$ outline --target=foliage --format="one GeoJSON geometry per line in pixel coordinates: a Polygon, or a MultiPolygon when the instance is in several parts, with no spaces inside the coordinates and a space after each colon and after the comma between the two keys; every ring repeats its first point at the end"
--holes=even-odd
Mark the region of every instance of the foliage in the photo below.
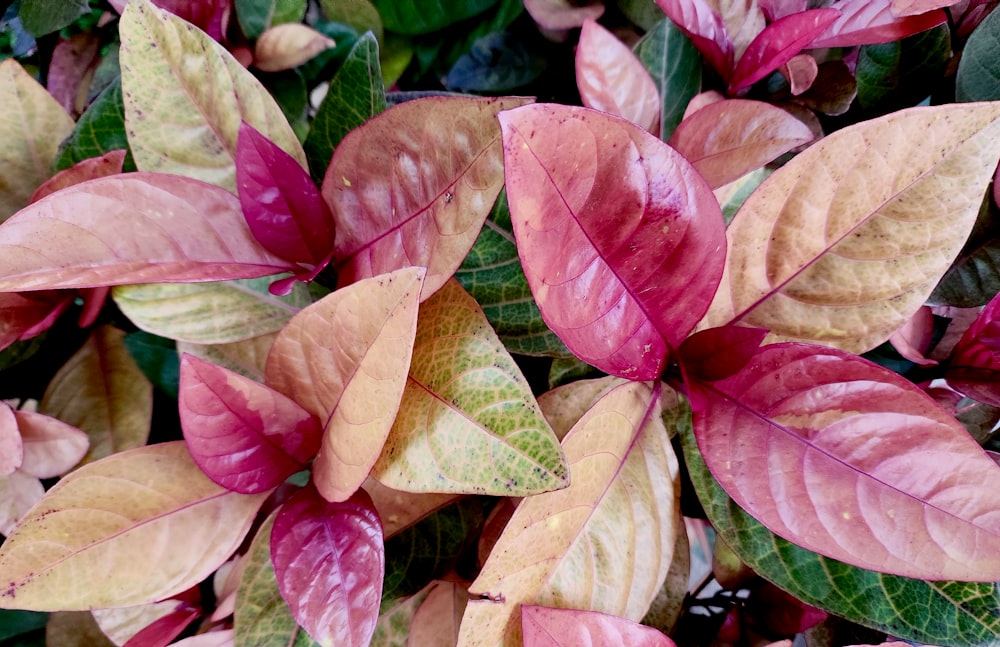
{"type": "Polygon", "coordinates": [[[1000,435],[1000,287],[996,227],[1000,150],[1000,15],[987,0],[768,1],[367,0],[31,1],[9,3],[0,23],[0,497],[0,638],[17,644],[236,645],[640,645],[765,644],[797,636],[814,646],[904,640],[943,645],[1000,645],[1000,435]]]}

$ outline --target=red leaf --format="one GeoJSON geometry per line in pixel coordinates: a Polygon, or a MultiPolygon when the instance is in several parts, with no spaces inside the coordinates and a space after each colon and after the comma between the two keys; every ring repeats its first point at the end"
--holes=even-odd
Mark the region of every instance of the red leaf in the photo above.
{"type": "Polygon", "coordinates": [[[892,13],[890,0],[840,0],[829,7],[841,11],[841,16],[827,27],[825,31],[808,46],[815,48],[841,47],[892,42],[939,25],[946,21],[946,15],[941,9],[913,16],[898,17],[892,13]]]}
{"type": "Polygon", "coordinates": [[[258,277],[290,271],[295,267],[264,250],[251,236],[236,197],[224,189],[185,177],[158,173],[131,173],[96,179],[72,186],[26,207],[0,225],[0,291],[101,286],[150,282],[202,281],[258,277]]]}
{"type": "Polygon", "coordinates": [[[680,154],[634,124],[594,110],[554,105],[533,105],[502,113],[499,117],[503,131],[508,197],[516,239],[528,282],[547,324],[578,357],[608,373],[637,380],[656,379],[670,348],[678,346],[707,308],[718,283],[725,254],[724,230],[718,204],[705,182],[680,154]]]}
{"type": "Polygon", "coordinates": [[[179,409],[181,424],[188,447],[196,463],[216,483],[233,491],[249,494],[265,492],[279,485],[289,476],[304,469],[318,451],[323,430],[316,418],[288,397],[268,387],[204,360],[184,353],[181,361],[179,399],[179,409]]]}
{"type": "Polygon", "coordinates": [[[1000,468],[992,462],[958,422],[912,383],[859,357],[835,349],[796,343],[764,346],[741,372],[715,383],[689,382],[687,387],[704,399],[705,407],[694,412],[695,432],[700,450],[714,476],[739,505],[775,533],[807,549],[859,567],[919,579],[991,582],[1000,579],[1000,514],[995,495],[1000,487],[1000,468]]]}
{"type": "Polygon", "coordinates": [[[36,291],[20,293],[0,293],[0,350],[9,346],[17,341],[31,338],[48,329],[73,301],[73,293],[55,291],[36,291]]]}
{"type": "Polygon", "coordinates": [[[678,358],[686,377],[692,377],[700,381],[711,382],[720,380],[731,376],[746,366],[759,347],[768,331],[764,329],[739,326],[727,326],[718,328],[711,328],[699,332],[686,339],[679,349],[678,358]]]}
{"type": "Polygon", "coordinates": [[[325,261],[332,254],[334,239],[333,221],[329,209],[309,175],[296,160],[244,121],[240,127],[235,161],[236,167],[236,181],[241,205],[251,231],[258,242],[274,254],[293,262],[317,265],[325,261]]]}
{"type": "Polygon", "coordinates": [[[992,299],[969,329],[965,333],[952,352],[946,376],[949,385],[970,398],[995,406],[1000,406],[1000,295],[992,299]]]}
{"type": "Polygon", "coordinates": [[[200,609],[183,604],[179,609],[159,618],[136,634],[125,643],[123,647],[165,647],[175,638],[193,621],[200,616],[200,609]]]}
{"type": "Polygon", "coordinates": [[[698,50],[725,81],[729,80],[733,65],[734,52],[732,43],[720,16],[716,14],[705,0],[656,0],[657,4],[691,41],[698,50]]]}
{"type": "Polygon", "coordinates": [[[275,520],[271,537],[271,554],[279,589],[297,622],[320,644],[348,647],[366,647],[372,637],[378,616],[385,566],[381,524],[370,498],[362,489],[345,502],[327,503],[312,486],[307,486],[283,505],[275,520]]]}
{"type": "Polygon", "coordinates": [[[833,9],[816,9],[786,16],[770,24],[754,39],[738,62],[729,84],[729,93],[733,94],[751,85],[776,70],[792,58],[811,42],[839,17],[839,12],[833,9]]]}
{"type": "Polygon", "coordinates": [[[575,647],[581,645],[627,645],[631,647],[675,647],[675,642],[657,630],[623,618],[593,611],[551,608],[524,604],[521,608],[524,647],[575,647]]]}

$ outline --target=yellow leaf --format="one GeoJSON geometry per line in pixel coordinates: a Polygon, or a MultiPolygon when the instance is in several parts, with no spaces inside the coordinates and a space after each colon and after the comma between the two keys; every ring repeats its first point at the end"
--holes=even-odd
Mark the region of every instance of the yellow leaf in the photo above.
{"type": "Polygon", "coordinates": [[[325,50],[335,46],[335,42],[325,35],[306,25],[299,23],[284,23],[267,29],[257,40],[254,51],[254,65],[259,69],[266,72],[276,72],[292,69],[306,62],[325,50]]]}

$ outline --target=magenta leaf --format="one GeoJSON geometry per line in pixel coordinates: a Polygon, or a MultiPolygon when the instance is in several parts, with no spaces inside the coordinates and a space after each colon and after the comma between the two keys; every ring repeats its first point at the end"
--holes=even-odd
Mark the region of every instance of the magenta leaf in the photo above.
{"type": "Polygon", "coordinates": [[[701,405],[694,411],[694,429],[699,449],[716,480],[741,507],[776,534],[804,548],[864,569],[921,579],[991,582],[1000,579],[1000,512],[995,495],[1000,487],[1000,470],[956,420],[916,386],[892,372],[841,350],[798,343],[783,343],[763,347],[741,371],[726,379],[710,383],[690,379],[686,385],[701,405]]]}
{"type": "Polygon", "coordinates": [[[661,8],[670,20],[676,24],[692,43],[724,80],[728,81],[733,68],[734,48],[721,17],[715,13],[705,0],[656,0],[657,5],[661,8]]]}
{"type": "Polygon", "coordinates": [[[359,490],[346,501],[329,504],[310,484],[282,506],[275,520],[271,536],[271,556],[279,589],[297,622],[322,646],[367,647],[374,632],[379,610],[385,566],[385,558],[381,524],[371,499],[363,490],[359,490]]]}
{"type": "Polygon", "coordinates": [[[242,208],[252,233],[259,243],[276,255],[293,262],[314,265],[322,264],[332,254],[334,239],[333,219],[329,209],[309,175],[296,160],[244,121],[240,127],[235,158],[237,187],[242,208]]]}
{"type": "Polygon", "coordinates": [[[952,352],[946,375],[948,384],[968,397],[993,406],[1000,406],[1000,295],[992,299],[972,325],[965,333],[952,352]]]}
{"type": "Polygon", "coordinates": [[[891,11],[891,0],[840,0],[829,7],[839,10],[842,14],[825,29],[809,46],[813,48],[843,47],[892,42],[939,25],[946,21],[946,15],[941,9],[911,16],[897,16],[891,11]]]}
{"type": "Polygon", "coordinates": [[[738,62],[729,84],[729,93],[733,94],[749,86],[776,70],[796,55],[839,17],[840,13],[834,9],[816,9],[786,16],[768,25],[750,44],[738,62]]]}
{"type": "Polygon", "coordinates": [[[524,647],[574,647],[582,645],[627,645],[631,647],[675,647],[675,643],[665,635],[653,628],[619,617],[594,611],[552,608],[524,604],[521,608],[523,643],[524,647]]]}
{"type": "Polygon", "coordinates": [[[125,643],[122,647],[167,647],[187,626],[201,615],[201,610],[197,607],[191,606],[185,603],[180,605],[178,609],[156,620],[137,633],[125,643]]]}
{"type": "Polygon", "coordinates": [[[184,353],[180,369],[179,410],[182,429],[189,449],[196,463],[214,482],[230,490],[247,494],[261,493],[276,487],[289,476],[304,469],[318,451],[322,435],[322,429],[317,419],[287,396],[238,374],[184,353]]]}
{"type": "Polygon", "coordinates": [[[0,350],[20,340],[29,339],[48,329],[73,301],[73,293],[42,290],[22,293],[0,293],[0,350]]]}
{"type": "Polygon", "coordinates": [[[725,252],[725,233],[719,206],[705,181],[680,154],[633,123],[593,110],[540,103],[505,112],[499,116],[503,133],[508,199],[519,251],[530,288],[547,324],[578,357],[608,373],[638,381],[658,377],[670,348],[676,348],[705,312],[720,280],[725,252]]]}

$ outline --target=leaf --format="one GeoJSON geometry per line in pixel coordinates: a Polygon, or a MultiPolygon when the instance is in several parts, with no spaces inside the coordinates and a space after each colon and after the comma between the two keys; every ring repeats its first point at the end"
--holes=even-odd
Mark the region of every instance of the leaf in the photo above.
{"type": "Polygon", "coordinates": [[[0,402],[0,477],[8,476],[16,471],[21,465],[24,455],[24,449],[15,412],[10,405],[4,402],[0,402]]]}
{"type": "Polygon", "coordinates": [[[236,156],[236,173],[238,193],[243,213],[256,240],[269,251],[280,257],[296,263],[304,263],[316,266],[325,263],[333,249],[334,235],[332,216],[311,178],[296,161],[251,126],[245,123],[240,128],[236,156]]]}
{"type": "Polygon", "coordinates": [[[729,378],[714,382],[686,382],[694,394],[694,424],[699,447],[713,474],[734,500],[773,532],[805,548],[859,567],[920,579],[1000,580],[1000,564],[995,560],[1000,541],[995,502],[986,494],[994,481],[1000,486],[1000,471],[956,420],[909,382],[888,370],[841,351],[802,344],[780,344],[763,347],[746,367],[729,378]]]}
{"type": "Polygon", "coordinates": [[[659,135],[662,140],[668,141],[674,130],[681,121],[687,104],[701,89],[701,60],[698,51],[687,37],[668,19],[662,19],[647,32],[634,47],[634,51],[651,75],[656,85],[661,103],[660,128],[659,135]]]}
{"type": "Polygon", "coordinates": [[[0,614],[0,640],[7,640],[11,638],[38,630],[44,630],[48,619],[48,614],[27,611],[11,610],[3,610],[0,614]]]}
{"type": "Polygon", "coordinates": [[[305,63],[324,51],[335,47],[335,41],[310,26],[296,22],[274,25],[259,36],[254,49],[254,66],[265,72],[278,72],[293,69],[305,63]]]}
{"type": "Polygon", "coordinates": [[[371,497],[382,522],[384,536],[387,540],[402,531],[412,526],[437,511],[459,499],[461,495],[434,493],[413,493],[394,490],[383,485],[369,477],[362,486],[371,497]]]}
{"type": "Polygon", "coordinates": [[[390,488],[409,491],[484,494],[499,496],[527,496],[564,487],[569,484],[569,475],[557,440],[534,399],[529,384],[492,329],[478,305],[455,281],[450,281],[421,307],[410,366],[398,414],[371,475],[390,488]]]}
{"type": "Polygon", "coordinates": [[[841,16],[831,24],[808,47],[813,48],[846,47],[895,41],[942,24],[947,19],[943,11],[937,10],[912,16],[898,17],[891,11],[891,0],[839,0],[830,7],[841,11],[841,16]]]}
{"type": "Polygon", "coordinates": [[[52,478],[67,473],[83,459],[89,447],[89,438],[83,431],[58,419],[39,413],[17,409],[14,413],[23,446],[23,459],[19,467],[22,472],[41,479],[52,478]]]}
{"type": "Polygon", "coordinates": [[[506,192],[502,190],[477,240],[455,275],[462,287],[472,295],[483,310],[487,318],[508,351],[515,354],[560,357],[572,356],[559,339],[545,324],[537,305],[534,301],[520,262],[514,238],[506,192]]]}
{"type": "Polygon", "coordinates": [[[955,104],[940,107],[914,108],[851,126],[829,135],[776,171],[748,198],[727,230],[730,249],[721,288],[700,327],[724,325],[730,321],[771,330],[773,338],[809,341],[860,353],[882,343],[923,304],[938,279],[944,274],[972,229],[983,192],[1000,154],[1000,105],[982,104],[975,107],[955,104]],[[823,233],[802,237],[804,231],[823,233]]]}
{"type": "Polygon", "coordinates": [[[774,160],[785,153],[815,139],[809,127],[785,110],[767,103],[742,99],[729,99],[710,104],[698,110],[682,121],[669,141],[670,145],[683,155],[705,179],[713,189],[734,181],[774,160]]]}
{"type": "Polygon", "coordinates": [[[313,639],[324,646],[362,647],[368,645],[376,623],[385,567],[380,522],[367,494],[358,491],[347,501],[332,503],[323,500],[310,486],[295,495],[278,511],[271,534],[271,556],[279,589],[297,622],[305,628],[313,639]]]}
{"type": "Polygon", "coordinates": [[[268,353],[277,333],[271,333],[242,341],[225,344],[213,344],[205,345],[182,342],[177,342],[177,353],[188,353],[216,364],[259,382],[264,382],[265,367],[268,353]]]}
{"type": "Polygon", "coordinates": [[[322,185],[322,194],[333,210],[336,223],[335,261],[341,285],[409,266],[426,266],[427,274],[421,299],[425,300],[450,278],[470,250],[502,186],[503,180],[502,148],[496,118],[498,112],[527,102],[520,98],[480,99],[461,97],[433,97],[402,103],[379,115],[347,135],[337,148],[322,185]],[[425,157],[428,150],[436,151],[432,162],[425,157]]]}
{"type": "Polygon", "coordinates": [[[0,607],[39,610],[78,610],[143,604],[174,595],[205,579],[239,546],[265,496],[232,494],[209,481],[190,458],[182,442],[169,442],[123,452],[77,470],[57,483],[0,547],[0,573],[5,584],[0,600],[0,607]],[[102,586],[80,586],[80,582],[101,580],[102,586]]]}
{"type": "Polygon", "coordinates": [[[92,83],[93,71],[99,63],[101,36],[95,31],[74,34],[67,38],[61,38],[52,50],[46,82],[48,91],[70,115],[79,115],[87,105],[87,86],[92,83]]]}
{"type": "Polygon", "coordinates": [[[10,536],[18,523],[37,503],[45,495],[45,490],[41,482],[38,478],[21,471],[16,471],[8,475],[0,477],[0,535],[10,536]]]}
{"type": "Polygon", "coordinates": [[[196,281],[259,277],[289,270],[288,263],[266,252],[252,239],[235,196],[199,181],[172,175],[148,173],[133,173],[102,178],[75,185],[25,208],[0,226],[0,291],[103,286],[154,281],[196,281]],[[52,248],[55,241],[66,241],[53,259],[52,248]],[[169,213],[169,229],[158,222],[169,213]]]}
{"type": "Polygon", "coordinates": [[[469,50],[456,60],[444,80],[445,88],[457,91],[489,93],[509,93],[538,79],[548,67],[548,62],[535,47],[508,31],[489,33],[473,41],[469,50]]]}
{"type": "Polygon", "coordinates": [[[914,15],[927,12],[936,9],[943,8],[958,4],[957,0],[892,0],[891,5],[891,9],[894,14],[898,16],[903,16],[914,15]]]}
{"type": "Polygon", "coordinates": [[[608,373],[637,380],[655,379],[662,369],[670,346],[679,345],[710,300],[723,264],[723,224],[715,198],[697,172],[674,150],[631,123],[583,108],[537,104],[502,113],[499,117],[503,133],[508,197],[517,243],[527,279],[547,324],[577,357],[608,373]]]}
{"type": "Polygon", "coordinates": [[[256,39],[270,26],[287,22],[300,22],[304,16],[307,4],[306,0],[235,0],[235,12],[242,32],[249,39],[256,39]]]}
{"type": "Polygon", "coordinates": [[[780,586],[801,600],[858,623],[910,640],[934,644],[990,644],[1000,630],[1000,586],[996,583],[976,583],[916,580],[864,570],[818,555],[774,535],[739,507],[713,479],[697,449],[694,435],[688,427],[681,425],[685,461],[690,471],[694,487],[711,522],[730,547],[758,573],[780,586]]]}
{"type": "Polygon", "coordinates": [[[172,340],[141,331],[126,334],[123,341],[130,355],[151,383],[165,393],[176,399],[178,393],[179,373],[179,360],[176,343],[172,340]]]}
{"type": "Polygon", "coordinates": [[[278,644],[289,647],[313,647],[317,645],[297,624],[279,590],[271,560],[270,543],[276,512],[265,520],[256,534],[245,559],[245,568],[237,590],[237,598],[234,615],[235,647],[258,647],[264,645],[278,644]]]}
{"type": "Polygon", "coordinates": [[[260,83],[218,43],[180,18],[156,8],[149,0],[133,0],[128,3],[120,22],[122,81],[128,137],[139,170],[167,172],[203,180],[236,193],[234,158],[240,123],[247,122],[306,167],[305,155],[294,133],[275,102],[260,83]]]}
{"type": "Polygon", "coordinates": [[[522,609],[522,628],[524,636],[524,647],[554,647],[590,644],[618,644],[636,647],[674,647],[675,643],[657,630],[622,618],[597,612],[524,605],[522,609]]]}
{"type": "Polygon", "coordinates": [[[0,293],[0,349],[5,349],[19,341],[34,338],[49,328],[70,304],[72,297],[65,292],[55,291],[35,291],[20,293],[0,293]]]}
{"type": "Polygon", "coordinates": [[[470,590],[471,600],[462,621],[459,645],[520,645],[520,605],[529,604],[570,607],[599,611],[637,620],[644,615],[666,576],[677,531],[677,465],[658,414],[658,395],[645,384],[633,382],[614,388],[585,414],[564,439],[563,445],[574,479],[567,489],[526,498],[519,505],[470,590]]]}
{"type": "Polygon", "coordinates": [[[152,386],[132,359],[123,345],[124,332],[110,326],[103,326],[96,329],[80,349],[63,365],[50,382],[39,405],[39,411],[85,431],[90,440],[90,447],[82,462],[90,462],[124,450],[144,445],[149,434],[153,410],[152,386]]]}
{"type": "Polygon", "coordinates": [[[101,631],[115,643],[124,647],[126,643],[144,629],[159,620],[182,610],[191,608],[191,603],[173,598],[138,606],[106,609],[95,609],[91,612],[101,631]]]}
{"type": "Polygon", "coordinates": [[[802,50],[838,18],[840,14],[832,9],[815,9],[786,16],[770,24],[750,43],[745,52],[739,59],[728,85],[729,94],[733,94],[748,87],[779,68],[802,50]]]}
{"type": "Polygon", "coordinates": [[[0,223],[29,203],[33,191],[50,176],[50,168],[60,143],[73,129],[73,121],[59,103],[12,58],[0,62],[0,96],[5,97],[4,109],[0,117],[0,175],[3,179],[0,189],[0,223]]]}
{"type": "Polygon", "coordinates": [[[551,425],[557,437],[562,440],[570,430],[579,420],[597,401],[611,390],[625,383],[624,379],[608,376],[600,378],[580,380],[554,388],[539,396],[538,401],[540,408],[551,425]]]}
{"type": "Polygon", "coordinates": [[[377,8],[386,29],[399,33],[412,35],[430,33],[481,13],[496,4],[498,0],[372,0],[372,4],[377,8]]]}
{"type": "Polygon", "coordinates": [[[581,27],[587,19],[597,20],[603,15],[605,8],[603,3],[592,0],[581,2],[575,2],[571,0],[525,0],[523,5],[533,20],[543,29],[553,31],[567,30],[581,27]]]}
{"type": "Polygon", "coordinates": [[[272,490],[294,473],[304,470],[318,451],[322,433],[320,423],[291,399],[266,386],[200,359],[186,354],[181,361],[181,381],[179,399],[180,422],[189,450],[201,469],[216,483],[230,490],[247,494],[254,494],[272,490]]]}
{"type": "Polygon", "coordinates": [[[984,309],[980,315],[963,336],[952,352],[945,376],[950,386],[968,397],[993,406],[1000,406],[1000,392],[997,388],[997,376],[1000,372],[1000,325],[997,312],[1000,307],[1000,299],[994,298],[984,309]]]}
{"type": "Polygon", "coordinates": [[[1000,44],[1000,13],[993,11],[980,23],[968,38],[959,63],[955,81],[956,100],[967,102],[1000,99],[1000,59],[997,55],[1000,44]]]}
{"type": "Polygon", "coordinates": [[[335,149],[348,133],[386,109],[385,93],[379,61],[379,47],[374,35],[366,33],[357,40],[331,81],[329,89],[317,111],[310,130],[304,142],[304,147],[312,177],[318,182],[322,181],[335,149]]]}
{"type": "Polygon", "coordinates": [[[612,33],[589,18],[583,25],[575,57],[576,80],[584,106],[619,116],[635,123],[646,130],[653,131],[658,124],[661,109],[659,96],[652,78],[636,55],[612,33]]]}
{"type": "Polygon", "coordinates": [[[656,3],[673,23],[683,32],[724,81],[728,81],[734,61],[733,45],[720,16],[714,12],[707,0],[656,0],[656,3]]]}
{"type": "Polygon", "coordinates": [[[98,157],[91,158],[81,161],[69,168],[57,173],[39,186],[31,196],[30,202],[35,202],[56,191],[76,185],[88,180],[122,173],[124,161],[127,154],[127,150],[114,150],[98,157]]]}
{"type": "Polygon", "coordinates": [[[320,0],[320,6],[327,19],[334,22],[346,24],[354,28],[364,37],[364,32],[371,31],[378,44],[384,42],[383,23],[378,11],[370,0],[320,0]]]}
{"type": "MultiPolygon", "coordinates": [[[[856,71],[858,104],[869,110],[877,109],[885,112],[914,105],[926,97],[934,80],[943,78],[952,55],[951,35],[946,24],[898,41],[862,47],[859,52],[856,71]]],[[[969,55],[968,44],[962,58],[969,55]]]]}
{"type": "Polygon", "coordinates": [[[100,156],[115,150],[129,150],[129,145],[125,130],[125,116],[120,77],[116,77],[94,100],[80,117],[72,131],[62,144],[53,167],[58,170],[63,170],[87,159],[100,156]]]}
{"type": "Polygon", "coordinates": [[[142,647],[150,645],[166,645],[183,632],[186,627],[201,615],[201,609],[197,607],[190,607],[182,605],[178,609],[156,620],[142,629],[126,642],[122,647],[142,647]]]}
{"type": "Polygon", "coordinates": [[[439,581],[432,584],[429,592],[414,614],[409,630],[409,644],[425,647],[454,647],[457,643],[461,618],[469,601],[468,590],[453,582],[439,581]]]}
{"type": "Polygon", "coordinates": [[[49,615],[49,621],[46,626],[45,637],[45,644],[69,647],[116,647],[116,644],[107,638],[95,621],[91,611],[74,611],[72,612],[57,612],[49,615]]]}
{"type": "Polygon", "coordinates": [[[1000,291],[1000,237],[997,233],[998,211],[990,195],[985,195],[975,225],[961,252],[930,295],[928,302],[933,305],[944,305],[965,308],[972,308],[984,306],[1000,291]]]}
{"type": "Polygon", "coordinates": [[[408,268],[353,284],[332,293],[296,315],[276,338],[269,355],[266,370],[267,384],[292,398],[318,418],[325,428],[322,445],[313,467],[313,479],[320,493],[329,501],[344,501],[360,486],[377,460],[399,406],[411,357],[416,326],[418,299],[423,279],[423,268],[408,268]]]}
{"type": "Polygon", "coordinates": [[[85,0],[21,0],[18,16],[27,31],[37,37],[56,31],[68,26],[78,18],[90,12],[89,3],[85,0]]]}
{"type": "Polygon", "coordinates": [[[176,340],[202,344],[219,344],[236,342],[278,331],[299,311],[311,303],[308,287],[297,283],[288,297],[275,296],[268,291],[271,278],[219,282],[154,284],[115,287],[112,292],[115,303],[135,325],[148,332],[176,340]]]}

